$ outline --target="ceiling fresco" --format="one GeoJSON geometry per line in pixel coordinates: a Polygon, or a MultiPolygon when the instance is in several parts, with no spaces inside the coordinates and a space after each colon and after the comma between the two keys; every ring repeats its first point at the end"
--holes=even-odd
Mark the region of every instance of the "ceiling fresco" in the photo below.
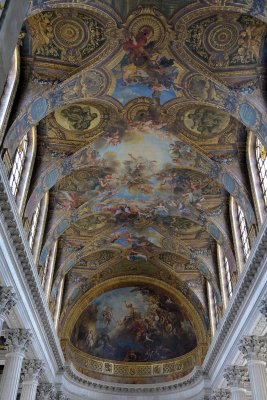
{"type": "Polygon", "coordinates": [[[266,57],[266,11],[259,2],[251,0],[223,1],[156,1],[118,0],[71,2],[33,0],[24,28],[25,34],[21,50],[21,97],[16,100],[17,111],[9,128],[4,143],[12,156],[22,136],[33,126],[37,126],[37,151],[32,183],[29,192],[24,216],[30,221],[37,205],[49,190],[47,221],[40,253],[39,268],[43,271],[56,241],[57,247],[54,277],[49,305],[53,313],[61,281],[65,281],[60,321],[62,346],[66,357],[82,372],[97,379],[126,383],[142,383],[165,382],[185,375],[203,361],[210,339],[207,287],[209,281],[222,313],[222,295],[219,282],[218,245],[228,259],[231,272],[236,276],[238,268],[232,239],[229,205],[231,195],[244,211],[249,229],[254,230],[256,219],[246,166],[247,131],[251,130],[267,144],[266,107],[259,92],[265,84],[264,64],[266,57]]]}
{"type": "Polygon", "coordinates": [[[97,357],[119,361],[133,362],[148,361],[158,361],[181,356],[194,349],[197,344],[196,336],[193,329],[192,324],[181,309],[168,295],[146,286],[136,286],[114,289],[96,298],[81,315],[74,328],[71,340],[74,346],[81,350],[97,357]]]}

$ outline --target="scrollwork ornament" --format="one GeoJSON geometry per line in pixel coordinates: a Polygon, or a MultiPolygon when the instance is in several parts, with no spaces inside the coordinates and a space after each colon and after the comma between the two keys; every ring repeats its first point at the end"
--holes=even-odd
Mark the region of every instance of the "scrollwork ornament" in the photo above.
{"type": "Polygon", "coordinates": [[[224,374],[224,378],[225,378],[229,387],[244,387],[249,381],[248,371],[247,367],[239,366],[230,366],[228,367],[227,367],[224,374]]]}
{"type": "Polygon", "coordinates": [[[12,291],[12,287],[0,287],[0,315],[5,317],[9,314],[10,310],[14,307],[17,302],[17,299],[16,294],[12,291]]]}
{"type": "Polygon", "coordinates": [[[267,321],[267,294],[264,299],[261,301],[259,309],[261,313],[265,318],[267,321]]]}
{"type": "Polygon", "coordinates": [[[21,375],[22,381],[28,381],[32,380],[35,381],[39,381],[40,378],[44,371],[44,362],[40,360],[32,359],[30,360],[25,360],[22,367],[22,371],[21,375]]]}
{"type": "Polygon", "coordinates": [[[219,390],[215,390],[212,395],[211,400],[230,400],[230,391],[227,389],[217,389],[219,390]]]}
{"type": "Polygon", "coordinates": [[[239,347],[239,349],[243,355],[247,360],[264,360],[264,354],[266,354],[267,350],[267,341],[266,337],[262,337],[254,335],[252,336],[245,336],[241,339],[239,347]]]}
{"type": "Polygon", "coordinates": [[[56,400],[56,390],[54,385],[50,383],[43,383],[38,386],[37,391],[36,400],[56,400]]]}
{"type": "Polygon", "coordinates": [[[58,400],[68,400],[68,397],[62,392],[58,392],[57,399],[58,400]]]}
{"type": "Polygon", "coordinates": [[[9,353],[10,352],[16,352],[25,353],[30,345],[32,340],[32,334],[29,330],[25,329],[18,328],[16,329],[8,329],[4,331],[3,332],[3,336],[4,336],[6,340],[5,344],[7,345],[9,353]]]}

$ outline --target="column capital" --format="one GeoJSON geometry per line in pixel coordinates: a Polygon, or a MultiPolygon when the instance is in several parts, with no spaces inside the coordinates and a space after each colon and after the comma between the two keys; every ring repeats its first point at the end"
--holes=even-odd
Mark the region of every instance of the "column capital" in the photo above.
{"type": "Polygon", "coordinates": [[[68,398],[61,390],[59,393],[58,391],[57,400],[68,400],[68,398]]]}
{"type": "Polygon", "coordinates": [[[22,381],[36,381],[38,382],[40,378],[44,371],[44,362],[40,360],[34,359],[30,359],[32,360],[24,360],[21,375],[22,381]]]}
{"type": "Polygon", "coordinates": [[[259,311],[260,309],[261,314],[263,314],[267,321],[267,294],[264,299],[260,302],[259,311]]]}
{"type": "Polygon", "coordinates": [[[266,354],[267,350],[267,342],[266,337],[253,335],[254,336],[245,336],[240,340],[239,349],[247,360],[264,360],[264,354],[266,354]]]}
{"type": "Polygon", "coordinates": [[[227,389],[219,389],[214,391],[213,390],[212,396],[212,400],[230,400],[230,391],[227,389]]]}
{"type": "Polygon", "coordinates": [[[11,352],[16,352],[25,353],[30,345],[32,340],[32,334],[30,330],[19,328],[15,328],[17,329],[10,329],[4,330],[2,334],[5,338],[6,340],[6,344],[8,347],[8,351],[11,352]]]}
{"type": "Polygon", "coordinates": [[[236,387],[243,388],[247,386],[249,382],[249,378],[248,371],[247,367],[243,366],[228,366],[225,371],[224,375],[223,375],[226,380],[229,387],[231,388],[236,387]]]}
{"type": "Polygon", "coordinates": [[[47,399],[52,400],[56,400],[56,392],[55,387],[53,384],[49,383],[42,383],[38,385],[37,391],[36,400],[43,400],[47,399]]]}
{"type": "Polygon", "coordinates": [[[2,315],[6,318],[10,311],[13,308],[17,302],[17,297],[15,293],[13,292],[13,288],[11,287],[6,287],[0,286],[0,315],[2,315]]]}

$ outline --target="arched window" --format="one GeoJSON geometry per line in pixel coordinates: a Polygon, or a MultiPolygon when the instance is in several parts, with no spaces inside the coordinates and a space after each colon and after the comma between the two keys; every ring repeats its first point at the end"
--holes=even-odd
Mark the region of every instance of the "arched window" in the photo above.
{"type": "Polygon", "coordinates": [[[233,286],[232,277],[229,264],[227,257],[224,256],[224,268],[225,274],[226,286],[228,294],[228,298],[232,298],[231,297],[233,293],[233,286]]]}
{"type": "Polygon", "coordinates": [[[47,274],[48,268],[50,261],[50,254],[48,254],[46,258],[45,264],[44,265],[41,271],[40,277],[41,281],[41,284],[43,288],[44,289],[46,281],[47,274]]]}
{"type": "Polygon", "coordinates": [[[17,148],[13,161],[9,159],[8,149],[5,149],[3,156],[3,160],[5,164],[8,175],[12,193],[16,199],[16,201],[20,215],[21,215],[22,217],[29,188],[29,187],[36,154],[37,138],[37,130],[34,126],[23,138],[17,148]]]}
{"type": "Polygon", "coordinates": [[[226,256],[225,257],[224,249],[219,245],[217,245],[217,253],[219,278],[222,298],[222,299],[224,307],[225,310],[227,306],[229,301],[233,293],[233,289],[235,280],[235,274],[230,267],[229,262],[226,256]]]}
{"type": "Polygon", "coordinates": [[[40,213],[40,203],[39,203],[34,212],[32,218],[32,220],[30,228],[28,240],[29,240],[29,245],[32,250],[34,242],[34,241],[36,234],[37,227],[40,213]]]}
{"type": "Polygon", "coordinates": [[[49,192],[47,192],[43,198],[37,206],[34,212],[30,221],[26,218],[24,223],[24,227],[27,233],[28,237],[29,245],[32,251],[33,257],[35,262],[37,263],[39,257],[42,244],[43,237],[47,214],[49,199],[49,192]]]}
{"type": "Polygon", "coordinates": [[[7,124],[14,99],[18,85],[20,68],[19,69],[20,63],[20,56],[19,47],[17,46],[15,50],[13,55],[12,62],[8,76],[4,90],[4,91],[0,100],[0,143],[2,143],[7,124]]]}
{"type": "Polygon", "coordinates": [[[265,147],[264,147],[261,142],[257,137],[256,142],[256,159],[259,177],[263,197],[265,205],[266,207],[267,205],[267,155],[265,147]]]}
{"type": "Polygon", "coordinates": [[[28,135],[26,134],[23,138],[17,149],[14,160],[9,180],[11,188],[12,194],[16,197],[18,193],[23,171],[25,164],[27,154],[28,144],[28,135]]]}
{"type": "Polygon", "coordinates": [[[245,218],[243,211],[239,205],[237,205],[237,212],[239,224],[240,234],[245,261],[247,260],[250,252],[250,246],[248,230],[245,218]]]}
{"type": "MultiPolygon", "coordinates": [[[[237,265],[237,275],[234,280],[235,281],[242,272],[244,265],[248,258],[250,251],[250,242],[249,233],[247,225],[244,214],[241,207],[238,204],[232,195],[230,198],[230,215],[232,231],[234,247],[236,257],[237,265]]],[[[221,264],[223,267],[224,261],[224,253],[221,259],[221,264]]]]}
{"type": "Polygon", "coordinates": [[[209,313],[211,328],[211,332],[214,337],[219,321],[219,316],[218,305],[217,301],[216,296],[210,283],[208,281],[207,284],[207,292],[209,309],[209,313]]]}
{"type": "Polygon", "coordinates": [[[247,146],[247,153],[248,169],[251,187],[255,208],[258,225],[259,227],[265,219],[267,212],[267,157],[266,150],[259,139],[250,131],[248,135],[247,146]]]}

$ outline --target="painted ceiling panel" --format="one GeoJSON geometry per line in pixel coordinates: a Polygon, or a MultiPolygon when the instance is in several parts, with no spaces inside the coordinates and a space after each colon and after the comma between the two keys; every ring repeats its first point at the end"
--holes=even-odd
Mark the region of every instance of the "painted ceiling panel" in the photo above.
{"type": "Polygon", "coordinates": [[[26,35],[22,47],[22,75],[25,79],[20,93],[28,95],[18,100],[19,118],[15,117],[5,142],[12,154],[16,141],[29,126],[38,124],[37,152],[33,179],[24,216],[30,220],[35,208],[49,190],[49,209],[39,263],[40,269],[44,268],[54,243],[59,241],[50,304],[53,312],[60,282],[65,278],[65,285],[61,316],[62,338],[67,355],[82,372],[94,378],[127,383],[141,383],[167,381],[184,375],[203,359],[210,337],[207,292],[207,283],[211,285],[218,304],[222,308],[217,247],[221,248],[235,274],[237,269],[231,232],[229,203],[231,195],[243,209],[250,227],[256,222],[246,165],[247,128],[251,128],[266,142],[267,123],[259,90],[262,82],[258,75],[263,68],[266,33],[263,10],[256,9],[250,0],[221,2],[199,1],[85,1],[65,7],[59,2],[34,0],[25,28],[26,35]]]}

